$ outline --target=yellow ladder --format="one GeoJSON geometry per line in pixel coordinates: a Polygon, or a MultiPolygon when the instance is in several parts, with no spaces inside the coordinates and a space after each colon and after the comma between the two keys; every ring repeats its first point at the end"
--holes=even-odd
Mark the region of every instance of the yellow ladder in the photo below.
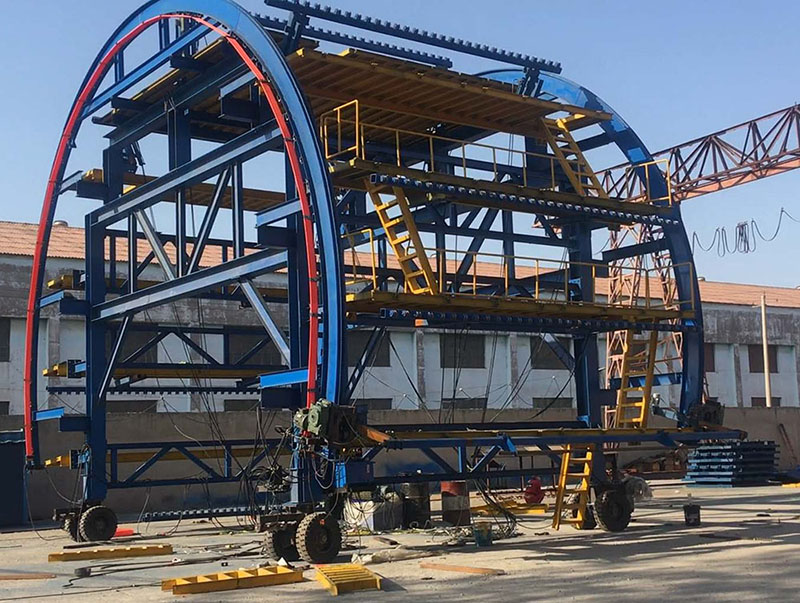
{"type": "Polygon", "coordinates": [[[561,118],[554,120],[543,118],[542,121],[547,141],[564,173],[575,191],[582,196],[590,196],[608,200],[608,196],[569,130],[569,121],[561,118]]]}
{"type": "Polygon", "coordinates": [[[414,294],[427,294],[432,295],[438,293],[438,285],[423,245],[406,197],[402,188],[374,186],[367,182],[367,191],[373,203],[376,213],[385,232],[387,240],[397,259],[404,276],[407,290],[414,294]],[[385,202],[381,197],[381,193],[386,194],[391,193],[392,198],[385,202]],[[398,229],[406,231],[398,235],[398,229]]]}
{"type": "Polygon", "coordinates": [[[647,428],[649,414],[656,356],[659,341],[657,331],[651,331],[648,340],[639,340],[635,339],[633,330],[627,330],[624,335],[622,364],[620,371],[620,387],[617,394],[617,400],[614,419],[614,427],[620,429],[632,428],[637,429],[647,428]],[[630,385],[631,377],[644,377],[643,385],[635,386],[630,385]],[[637,348],[636,343],[644,343],[644,348],[637,348]]]}
{"type": "Polygon", "coordinates": [[[586,517],[589,495],[593,453],[591,445],[569,444],[563,449],[558,483],[556,493],[555,509],[552,524],[553,529],[558,529],[562,523],[573,524],[580,529],[586,517]],[[567,517],[563,517],[565,512],[575,511],[567,517]],[[577,497],[577,502],[569,501],[573,496],[577,497]]]}

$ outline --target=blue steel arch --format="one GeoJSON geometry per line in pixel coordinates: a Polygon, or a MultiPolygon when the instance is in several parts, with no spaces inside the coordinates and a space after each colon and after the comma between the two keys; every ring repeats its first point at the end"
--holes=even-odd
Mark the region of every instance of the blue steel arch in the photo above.
{"type": "MultiPolygon", "coordinates": [[[[539,76],[540,91],[558,98],[567,103],[582,107],[606,112],[612,115],[611,119],[599,124],[611,143],[615,144],[631,164],[635,165],[652,161],[653,157],[643,142],[635,132],[611,106],[590,90],[560,75],[542,72],[539,76]]],[[[683,319],[684,324],[695,328],[683,332],[681,396],[680,407],[684,414],[701,399],[703,388],[703,325],[701,304],[692,309],[690,302],[683,302],[683,310],[694,310],[694,319],[683,319]]],[[[688,301],[695,294],[699,297],[699,287],[689,240],[683,225],[679,204],[674,204],[670,210],[676,223],[662,226],[674,266],[673,270],[679,299],[688,301]]],[[[649,173],[650,196],[654,198],[666,198],[668,190],[667,183],[660,170],[652,169],[649,173]]],[[[480,75],[501,81],[516,84],[522,81],[526,75],[521,69],[487,71],[480,75]]],[[[636,172],[644,183],[644,167],[636,172]]]]}
{"type": "MultiPolygon", "coordinates": [[[[221,26],[241,42],[265,73],[283,108],[299,152],[302,170],[315,222],[319,247],[320,277],[320,310],[322,325],[321,366],[317,392],[334,402],[339,400],[343,378],[343,315],[344,294],[332,189],[311,114],[295,78],[282,53],[269,35],[253,16],[232,0],[152,0],[146,3],[124,21],[110,37],[96,57],[87,73],[72,106],[71,115],[80,101],[82,91],[94,80],[95,89],[90,92],[89,103],[93,98],[102,79],[95,81],[93,75],[103,64],[103,59],[121,42],[143,24],[163,16],[179,13],[201,16],[221,26]]],[[[28,406],[35,408],[37,397],[36,373],[38,352],[38,321],[40,313],[38,302],[27,318],[33,326],[33,337],[28,340],[28,369],[32,377],[27,384],[28,406]]],[[[40,263],[44,265],[59,192],[57,185],[45,202],[41,223],[43,246],[38,253],[40,263]]],[[[62,182],[72,146],[68,145],[56,161],[51,180],[62,182]]],[[[43,290],[44,269],[38,275],[34,274],[32,288],[38,300],[43,290]]],[[[81,127],[78,122],[70,136],[73,141],[81,127]]],[[[81,121],[86,117],[85,113],[80,116],[81,121]]],[[[308,337],[318,337],[314,332],[308,337]]]]}

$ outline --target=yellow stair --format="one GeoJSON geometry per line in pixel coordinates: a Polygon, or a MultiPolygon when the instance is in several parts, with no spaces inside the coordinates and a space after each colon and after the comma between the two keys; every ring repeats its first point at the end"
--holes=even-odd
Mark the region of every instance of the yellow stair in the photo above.
{"type": "Polygon", "coordinates": [[[410,293],[434,295],[438,293],[438,285],[423,245],[406,197],[402,188],[374,186],[367,182],[367,191],[372,201],[377,215],[386,234],[387,240],[397,259],[404,276],[407,289],[410,293]],[[392,198],[385,202],[380,195],[392,194],[392,198]],[[397,230],[405,230],[400,235],[397,230]]]}
{"type": "Polygon", "coordinates": [[[573,188],[579,195],[608,199],[608,196],[569,130],[568,121],[561,119],[546,119],[542,119],[547,142],[573,188]]]}
{"type": "Polygon", "coordinates": [[[623,343],[623,354],[620,375],[620,387],[618,391],[614,419],[614,427],[621,429],[646,429],[649,415],[657,347],[659,342],[657,331],[651,331],[648,340],[637,340],[632,329],[625,332],[623,343]],[[630,386],[630,379],[637,376],[644,377],[644,383],[640,386],[630,386]],[[636,343],[644,343],[643,349],[637,346],[636,343]]]}
{"type": "Polygon", "coordinates": [[[589,495],[593,453],[591,445],[584,445],[568,444],[563,451],[558,483],[556,493],[555,508],[552,523],[553,529],[558,529],[562,523],[572,524],[580,529],[586,517],[589,495]],[[570,498],[577,494],[577,502],[570,502],[570,498]],[[568,516],[564,518],[565,512],[576,511],[568,516]]]}

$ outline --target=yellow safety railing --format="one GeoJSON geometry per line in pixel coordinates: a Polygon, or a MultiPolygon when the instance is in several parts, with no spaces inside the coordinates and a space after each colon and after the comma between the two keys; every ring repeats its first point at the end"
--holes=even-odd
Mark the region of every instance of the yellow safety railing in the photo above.
{"type": "MultiPolygon", "coordinates": [[[[693,288],[686,299],[663,299],[660,272],[664,268],[610,267],[601,263],[574,262],[479,251],[444,249],[430,249],[428,257],[439,284],[439,290],[450,296],[486,297],[491,298],[502,297],[536,301],[572,304],[591,304],[609,307],[631,307],[645,309],[673,309],[687,306],[692,310],[696,310],[697,296],[693,288]],[[612,303],[609,296],[610,270],[619,271],[618,277],[626,282],[639,281],[639,286],[629,288],[636,293],[633,301],[627,295],[612,303]],[[595,293],[595,299],[572,299],[571,275],[581,272],[591,279],[595,293]],[[523,281],[531,297],[517,296],[515,289],[518,281],[523,281]],[[470,269],[457,278],[457,272],[466,258],[470,269]],[[484,293],[490,287],[493,293],[484,293]]],[[[377,289],[378,283],[375,237],[370,228],[344,235],[352,245],[349,251],[350,264],[345,263],[346,284],[366,283],[377,289]],[[370,251],[356,251],[367,245],[370,251]]],[[[673,265],[672,270],[695,269],[691,263],[673,265]]],[[[389,256],[389,268],[397,260],[389,256]]]]}
{"type": "Polygon", "coordinates": [[[375,246],[375,238],[373,229],[367,228],[361,230],[344,233],[341,238],[347,240],[346,258],[350,258],[350,274],[345,276],[345,285],[349,286],[361,283],[370,284],[377,288],[377,256],[375,246]],[[370,265],[369,271],[365,270],[361,259],[368,261],[370,265]],[[359,252],[358,249],[368,245],[369,252],[359,252]]]}
{"type": "Polygon", "coordinates": [[[360,150],[363,146],[359,136],[360,128],[360,116],[359,103],[357,99],[339,106],[323,114],[320,120],[320,134],[323,142],[326,159],[333,159],[354,153],[356,157],[360,155],[360,150]],[[345,136],[350,136],[354,142],[344,147],[345,136]],[[354,114],[352,119],[344,119],[350,113],[354,114]],[[331,129],[336,135],[331,135],[331,129]]]}
{"type": "MultiPolygon", "coordinates": [[[[330,160],[351,158],[366,159],[366,140],[378,140],[384,144],[393,145],[394,164],[399,167],[405,167],[403,146],[412,140],[416,147],[414,155],[406,164],[426,162],[428,171],[446,173],[442,166],[437,166],[436,149],[446,145],[450,150],[450,158],[461,162],[454,165],[456,176],[473,177],[479,172],[491,173],[491,180],[497,180],[506,174],[498,169],[498,157],[507,154],[511,165],[521,170],[523,186],[528,186],[529,166],[536,163],[536,182],[531,185],[541,189],[555,189],[561,182],[557,180],[560,162],[554,155],[533,152],[452,138],[429,133],[364,123],[359,117],[359,100],[353,100],[323,114],[319,118],[321,135],[326,158],[330,160]],[[468,167],[468,161],[482,161],[485,167],[468,167]],[[543,183],[541,179],[546,167],[550,182],[543,183]],[[420,155],[422,147],[426,148],[425,155],[420,155]],[[353,117],[347,119],[347,113],[355,113],[353,117]]],[[[586,175],[585,165],[579,160],[565,160],[574,172],[580,176],[586,175]]]]}
{"type": "Polygon", "coordinates": [[[661,202],[671,206],[673,202],[669,159],[662,158],[648,162],[627,166],[625,172],[619,196],[629,201],[653,203],[661,202]],[[668,193],[664,196],[652,196],[651,173],[652,168],[657,169],[666,182],[668,193]],[[644,177],[639,177],[638,170],[644,170],[644,177]]]}

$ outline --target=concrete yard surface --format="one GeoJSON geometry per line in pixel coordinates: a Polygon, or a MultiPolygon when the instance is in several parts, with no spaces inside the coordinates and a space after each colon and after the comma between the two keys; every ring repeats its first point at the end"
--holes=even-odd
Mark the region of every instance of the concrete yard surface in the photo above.
{"type": "MultiPolygon", "coordinates": [[[[631,524],[625,532],[577,531],[567,527],[556,533],[545,516],[520,520],[517,537],[497,541],[493,546],[478,549],[472,544],[445,546],[443,533],[427,531],[391,533],[390,537],[406,546],[434,551],[434,556],[367,566],[384,578],[383,590],[343,594],[346,601],[478,601],[510,603],[547,600],[613,600],[702,599],[706,601],[797,601],[800,570],[800,488],[689,488],[677,482],[653,482],[654,500],[638,504],[631,524]],[[488,576],[419,568],[425,562],[505,570],[505,576],[488,576]],[[702,507],[702,527],[685,527],[682,508],[689,496],[702,507]]],[[[47,563],[47,555],[72,543],[60,529],[0,533],[0,600],[115,601],[166,601],[179,599],[158,586],[163,579],[253,567],[265,560],[259,551],[262,535],[240,529],[235,519],[220,522],[162,523],[138,526],[143,536],[125,544],[172,544],[173,555],[122,560],[47,563]],[[92,576],[70,581],[76,568],[92,566],[92,576]],[[9,574],[56,574],[53,578],[31,576],[26,580],[7,580],[9,574]],[[175,560],[210,559],[217,560],[182,566],[169,566],[175,560]],[[246,550],[253,556],[233,557],[246,550]],[[226,563],[218,558],[229,554],[226,563]]],[[[181,601],[325,601],[332,597],[314,578],[315,570],[309,568],[302,583],[225,592],[182,596],[181,601]]],[[[340,562],[348,562],[353,552],[366,553],[392,548],[369,535],[348,537],[349,548],[341,553],[340,562]]]]}

